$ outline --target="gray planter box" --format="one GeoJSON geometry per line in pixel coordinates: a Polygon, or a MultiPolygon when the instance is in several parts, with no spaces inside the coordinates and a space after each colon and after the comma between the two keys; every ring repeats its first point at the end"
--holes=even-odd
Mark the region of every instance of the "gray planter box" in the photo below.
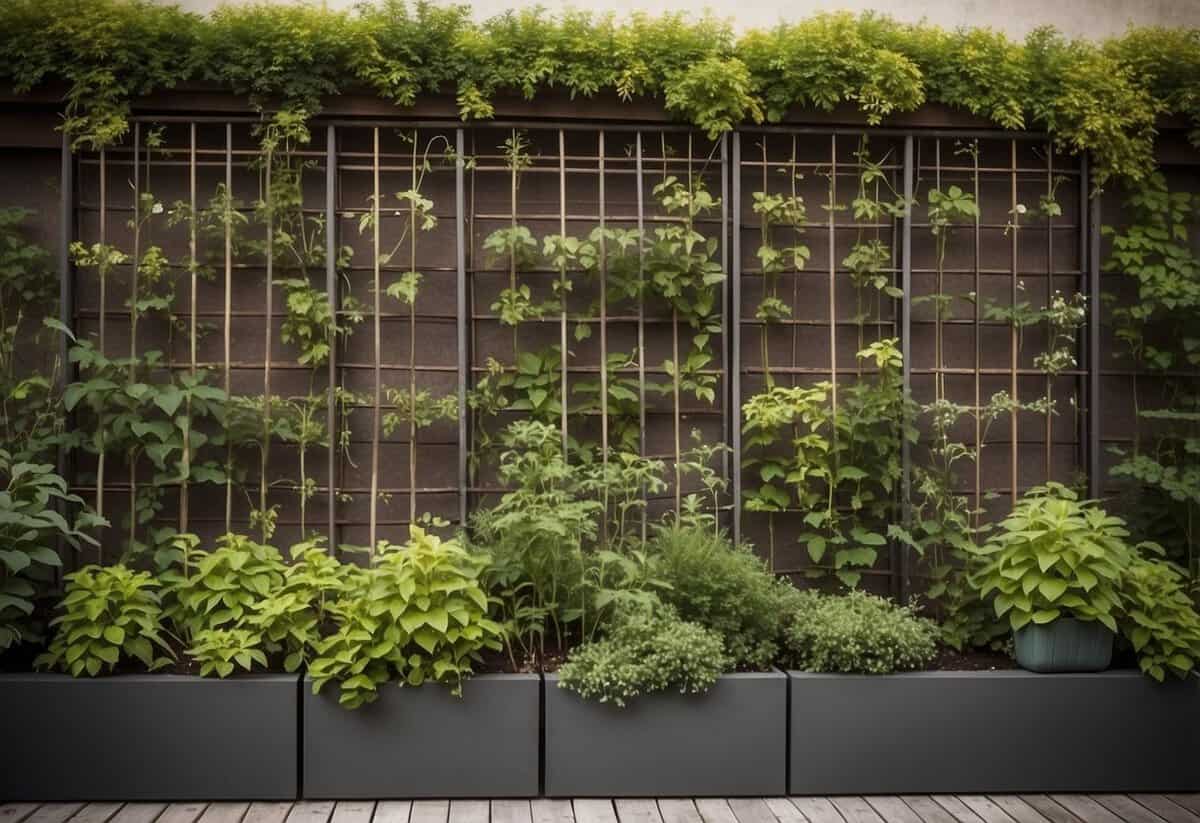
{"type": "Polygon", "coordinates": [[[16,674],[0,676],[0,801],[295,799],[298,785],[298,675],[248,675],[222,680],[174,675],[133,675],[79,679],[57,674],[16,674]]]}
{"type": "Polygon", "coordinates": [[[444,687],[433,683],[416,688],[383,685],[377,701],[350,711],[338,705],[336,683],[328,684],[319,696],[311,693],[311,681],[304,682],[303,761],[303,796],[315,799],[370,798],[405,798],[522,797],[539,794],[539,727],[541,676],[533,674],[487,674],[474,676],[464,684],[462,699],[454,696],[444,687]]]}
{"type": "Polygon", "coordinates": [[[791,706],[789,792],[808,794],[1195,791],[1200,790],[1200,678],[1159,684],[1131,670],[1087,674],[1039,674],[1016,670],[991,672],[929,672],[879,676],[831,675],[790,672],[791,706]]]}
{"type": "Polygon", "coordinates": [[[545,793],[549,796],[599,797],[630,796],[772,796],[786,793],[787,677],[781,672],[726,674],[704,695],[656,694],[639,697],[623,708],[587,701],[560,687],[557,675],[546,675],[545,710],[545,793]]]}

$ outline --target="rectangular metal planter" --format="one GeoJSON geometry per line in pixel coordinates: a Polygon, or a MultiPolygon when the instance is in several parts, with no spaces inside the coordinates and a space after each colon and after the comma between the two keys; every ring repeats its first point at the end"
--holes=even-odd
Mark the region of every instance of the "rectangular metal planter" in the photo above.
{"type": "Polygon", "coordinates": [[[1200,791],[1200,678],[1158,684],[1135,671],[1121,670],[1090,674],[1040,674],[1016,670],[987,672],[927,672],[880,676],[834,675],[789,672],[791,712],[789,792],[795,795],[929,793],[1200,791]]]}
{"type": "Polygon", "coordinates": [[[0,674],[0,680],[0,800],[8,801],[296,799],[298,786],[298,675],[249,675],[224,680],[174,675],[133,675],[79,679],[57,674],[0,674]]]}
{"type": "Polygon", "coordinates": [[[624,708],[588,701],[560,687],[557,675],[546,675],[545,708],[545,792],[548,796],[601,797],[630,796],[766,796],[785,794],[786,782],[787,677],[783,672],[725,674],[706,694],[694,695],[663,693],[638,697],[624,708]]]}
{"type": "Polygon", "coordinates": [[[311,681],[305,680],[303,736],[303,794],[307,799],[402,798],[526,797],[538,795],[541,677],[534,674],[485,674],[474,676],[464,684],[462,698],[453,696],[447,688],[436,684],[402,688],[392,684],[382,686],[377,701],[350,711],[338,705],[336,684],[330,684],[318,695],[311,694],[311,681]]]}

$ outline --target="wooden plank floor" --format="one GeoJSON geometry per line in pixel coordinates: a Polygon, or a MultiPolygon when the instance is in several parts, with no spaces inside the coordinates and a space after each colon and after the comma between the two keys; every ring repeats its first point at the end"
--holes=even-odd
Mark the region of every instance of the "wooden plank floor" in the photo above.
{"type": "Polygon", "coordinates": [[[447,800],[268,803],[25,803],[0,805],[0,823],[1200,823],[1200,794],[1064,795],[935,795],[708,799],[534,800],[447,800]]]}

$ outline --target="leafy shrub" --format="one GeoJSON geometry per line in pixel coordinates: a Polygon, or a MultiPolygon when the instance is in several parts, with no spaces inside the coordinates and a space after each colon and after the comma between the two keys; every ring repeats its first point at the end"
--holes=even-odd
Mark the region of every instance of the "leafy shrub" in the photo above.
{"type": "Polygon", "coordinates": [[[930,621],[917,616],[911,607],[897,605],[886,599],[861,591],[835,596],[805,590],[796,600],[787,636],[789,664],[801,670],[819,672],[881,674],[920,668],[932,660],[936,652],[937,627],[930,621]]]}
{"type": "Polygon", "coordinates": [[[155,647],[169,655],[169,648],[163,638],[162,613],[156,582],[147,572],[130,570],[122,565],[103,567],[91,565],[66,576],[66,593],[60,607],[65,611],[51,622],[57,631],[47,652],[36,658],[35,666],[62,670],[74,676],[96,676],[103,671],[110,672],[123,660],[134,659],[151,671],[171,662],[167,657],[155,654],[155,647]]]}
{"type": "Polygon", "coordinates": [[[378,686],[397,675],[402,684],[417,686],[432,680],[449,686],[456,695],[484,649],[500,650],[504,628],[487,618],[489,600],[478,580],[486,561],[465,551],[457,542],[441,540],[413,526],[409,543],[402,547],[384,547],[373,566],[362,576],[361,583],[331,608],[337,629],[331,636],[315,643],[316,655],[308,667],[316,694],[331,680],[340,681],[340,703],[351,709],[376,699],[378,686]]]}
{"type": "Polygon", "coordinates": [[[41,640],[42,628],[33,618],[35,600],[53,581],[53,570],[62,566],[56,546],[58,539],[77,549],[81,543],[97,545],[96,541],[82,530],[105,522],[85,509],[70,522],[54,509],[58,503],[70,508],[83,506],[82,498],[68,493],[67,483],[50,464],[33,464],[14,460],[8,451],[0,449],[0,478],[8,478],[0,496],[0,651],[21,642],[41,640]]]}
{"type": "Polygon", "coordinates": [[[1119,621],[1121,632],[1130,642],[1138,655],[1141,671],[1161,682],[1168,671],[1182,678],[1194,670],[1200,658],[1200,618],[1187,591],[1185,578],[1173,564],[1140,556],[1134,557],[1122,580],[1123,609],[1119,621]]]}
{"type": "Polygon", "coordinates": [[[1128,534],[1121,519],[1108,514],[1095,501],[1081,500],[1075,492],[1055,482],[1028,491],[985,544],[972,550],[985,561],[968,580],[984,599],[991,595],[997,616],[1007,615],[1014,632],[1029,623],[1046,624],[1062,616],[1099,621],[1116,633],[1122,573],[1129,561],[1130,550],[1126,542],[1128,534]]]}
{"type": "Polygon", "coordinates": [[[656,613],[649,609],[640,609],[619,619],[603,639],[575,647],[560,670],[560,687],[576,692],[583,698],[624,707],[629,700],[639,695],[677,689],[680,694],[705,692],[729,666],[720,635],[695,623],[684,621],[668,610],[656,613]]]}
{"type": "Polygon", "coordinates": [[[282,586],[257,603],[243,624],[259,633],[261,642],[268,652],[285,652],[283,664],[286,671],[295,672],[312,656],[312,650],[321,636],[320,632],[338,598],[359,589],[366,571],[356,565],[340,562],[329,554],[317,539],[296,545],[290,550],[295,559],[285,572],[282,586]]]}
{"type": "Polygon", "coordinates": [[[266,655],[262,649],[262,635],[248,629],[210,629],[197,631],[191,647],[187,649],[188,656],[201,665],[200,676],[208,676],[215,673],[219,677],[223,678],[233,673],[237,667],[250,671],[256,663],[265,669],[268,664],[266,655]]]}
{"type": "Polygon", "coordinates": [[[706,528],[661,528],[648,547],[653,576],[666,585],[658,593],[661,599],[672,606],[683,620],[696,623],[722,635],[726,652],[734,666],[761,669],[768,669],[778,658],[790,603],[799,593],[791,584],[772,575],[761,560],[747,548],[731,545],[728,539],[706,528]]]}
{"type": "Polygon", "coordinates": [[[241,535],[227,534],[218,539],[218,548],[210,552],[198,551],[189,556],[182,570],[174,570],[163,575],[168,616],[184,638],[191,638],[204,629],[237,626],[251,615],[260,603],[283,583],[285,566],[279,551],[273,547],[259,544],[241,535]]]}

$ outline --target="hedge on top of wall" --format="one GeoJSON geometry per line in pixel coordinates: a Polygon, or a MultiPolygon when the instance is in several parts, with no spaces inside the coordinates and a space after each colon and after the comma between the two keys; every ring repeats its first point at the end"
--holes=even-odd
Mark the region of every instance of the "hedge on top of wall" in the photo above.
{"type": "Polygon", "coordinates": [[[315,114],[325,97],[364,86],[402,107],[410,105],[422,94],[454,90],[463,119],[491,118],[495,96],[515,92],[531,99],[544,89],[561,88],[580,98],[614,90],[623,99],[656,97],[672,115],[715,136],[744,122],[779,121],[791,108],[829,109],[846,101],[859,107],[871,124],[933,101],[983,116],[1006,129],[1046,130],[1066,151],[1092,153],[1098,186],[1110,178],[1142,179],[1151,171],[1155,117],[1172,113],[1188,118],[1200,143],[1200,30],[1141,28],[1102,43],[1066,39],[1051,29],[1037,29],[1022,44],[986,28],[948,31],[935,26],[906,24],[878,15],[825,14],[736,37],[728,23],[709,17],[634,15],[625,20],[578,11],[552,16],[537,8],[509,12],[477,24],[466,6],[384,0],[348,11],[325,11],[310,6],[258,4],[221,8],[206,18],[144,0],[8,0],[0,10],[0,76],[22,93],[53,79],[67,83],[65,130],[77,147],[110,145],[125,133],[132,98],[189,81],[212,81],[248,98],[258,108],[315,114]]]}

